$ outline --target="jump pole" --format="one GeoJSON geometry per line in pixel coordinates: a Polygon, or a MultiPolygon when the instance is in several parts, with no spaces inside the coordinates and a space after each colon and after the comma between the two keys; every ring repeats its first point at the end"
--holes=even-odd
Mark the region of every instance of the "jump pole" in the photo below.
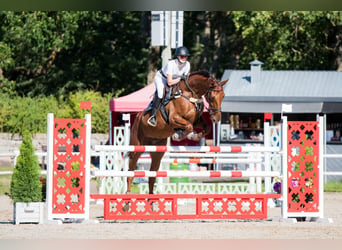
{"type": "MultiPolygon", "coordinates": [[[[201,152],[203,153],[196,153],[195,155],[196,157],[207,158],[248,158],[250,157],[250,153],[226,153],[222,152],[214,153],[205,153],[201,152]]],[[[194,157],[194,153],[193,152],[187,153],[189,152],[181,153],[174,153],[166,152],[164,156],[165,157],[175,158],[186,157],[194,157]]],[[[140,157],[143,158],[144,158],[144,156],[140,157]]],[[[342,159],[342,154],[341,157],[342,159]]]]}
{"type": "MultiPolygon", "coordinates": [[[[170,163],[168,164],[175,163],[173,164],[182,163],[187,163],[192,164],[190,163],[202,164],[206,164],[227,163],[261,163],[263,158],[259,157],[254,159],[228,158],[200,158],[194,157],[192,158],[169,158],[163,159],[162,158],[161,163],[170,163]]],[[[151,163],[151,159],[140,159],[139,158],[138,163],[151,163]]]]}
{"type": "Polygon", "coordinates": [[[169,171],[97,171],[93,173],[93,176],[112,177],[215,177],[273,177],[279,177],[281,172],[275,171],[267,171],[269,172],[261,171],[179,171],[171,170],[169,171]]]}
{"type": "Polygon", "coordinates": [[[130,145],[126,146],[122,146],[100,145],[95,145],[94,150],[97,151],[101,151],[124,152],[171,152],[175,153],[180,152],[178,153],[185,152],[217,152],[228,153],[249,152],[280,152],[280,149],[276,147],[263,147],[241,146],[155,146],[151,145],[141,146],[130,145]]]}

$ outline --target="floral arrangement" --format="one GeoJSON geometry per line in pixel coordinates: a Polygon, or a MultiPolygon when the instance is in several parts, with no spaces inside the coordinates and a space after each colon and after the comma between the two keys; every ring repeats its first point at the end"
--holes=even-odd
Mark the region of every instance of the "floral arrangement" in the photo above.
{"type": "Polygon", "coordinates": [[[281,178],[279,177],[275,177],[273,180],[273,191],[279,194],[281,193],[281,186],[282,186],[281,182],[281,178]]]}

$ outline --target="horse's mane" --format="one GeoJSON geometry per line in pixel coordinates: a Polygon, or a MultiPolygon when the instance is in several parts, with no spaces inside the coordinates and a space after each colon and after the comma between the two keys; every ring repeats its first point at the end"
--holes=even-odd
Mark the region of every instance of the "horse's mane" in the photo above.
{"type": "Polygon", "coordinates": [[[190,73],[189,76],[196,75],[201,75],[208,78],[210,77],[210,73],[208,71],[204,70],[198,70],[200,71],[195,71],[190,73]]]}

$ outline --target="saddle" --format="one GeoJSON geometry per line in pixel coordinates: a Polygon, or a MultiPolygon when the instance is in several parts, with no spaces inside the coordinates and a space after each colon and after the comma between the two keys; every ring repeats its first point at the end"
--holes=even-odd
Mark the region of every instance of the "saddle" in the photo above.
{"type": "MultiPolygon", "coordinates": [[[[194,104],[198,113],[202,113],[204,108],[204,104],[200,98],[200,100],[191,98],[184,96],[179,88],[179,82],[178,84],[171,86],[166,85],[164,88],[164,92],[162,101],[160,106],[160,110],[163,118],[168,125],[169,123],[169,115],[165,108],[165,107],[171,100],[182,96],[186,98],[192,103],[194,104]]],[[[153,100],[150,103],[147,107],[144,112],[144,116],[145,115],[150,111],[152,110],[154,102],[158,97],[157,95],[157,91],[155,91],[153,100]]]]}
{"type": "MultiPolygon", "coordinates": [[[[163,118],[168,125],[169,121],[169,115],[165,108],[165,107],[170,101],[171,100],[176,97],[177,94],[175,94],[178,90],[176,85],[171,86],[165,85],[164,90],[164,92],[162,102],[160,108],[161,113],[163,118]]],[[[145,115],[150,111],[152,110],[153,104],[156,99],[157,97],[158,99],[157,92],[158,91],[155,91],[154,96],[152,100],[144,111],[144,115],[145,115]]]]}

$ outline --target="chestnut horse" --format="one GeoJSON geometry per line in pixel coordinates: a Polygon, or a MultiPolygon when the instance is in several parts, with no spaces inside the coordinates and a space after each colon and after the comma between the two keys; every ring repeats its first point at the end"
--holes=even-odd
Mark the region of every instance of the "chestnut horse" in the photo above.
{"type": "MultiPolygon", "coordinates": [[[[213,77],[206,71],[191,72],[187,80],[182,80],[175,86],[182,94],[176,98],[172,98],[164,108],[169,115],[169,119],[167,123],[163,118],[159,110],[157,114],[157,127],[152,127],[146,123],[151,113],[139,113],[136,118],[131,130],[130,145],[166,145],[168,137],[172,136],[173,140],[182,140],[186,138],[197,141],[206,136],[210,131],[210,127],[203,119],[202,114],[204,105],[202,97],[203,95],[209,105],[208,110],[211,116],[211,120],[215,123],[219,122],[221,118],[221,105],[224,95],[223,86],[228,80],[221,82],[213,77]],[[196,133],[194,127],[202,129],[200,132],[196,133]]],[[[164,152],[150,152],[152,162],[151,163],[150,171],[158,171],[164,152]]],[[[134,171],[138,160],[142,152],[129,152],[129,171],[134,171]]],[[[149,177],[149,193],[153,195],[153,189],[156,177],[149,177]]],[[[130,193],[133,177],[127,177],[127,193],[130,193]]]]}

